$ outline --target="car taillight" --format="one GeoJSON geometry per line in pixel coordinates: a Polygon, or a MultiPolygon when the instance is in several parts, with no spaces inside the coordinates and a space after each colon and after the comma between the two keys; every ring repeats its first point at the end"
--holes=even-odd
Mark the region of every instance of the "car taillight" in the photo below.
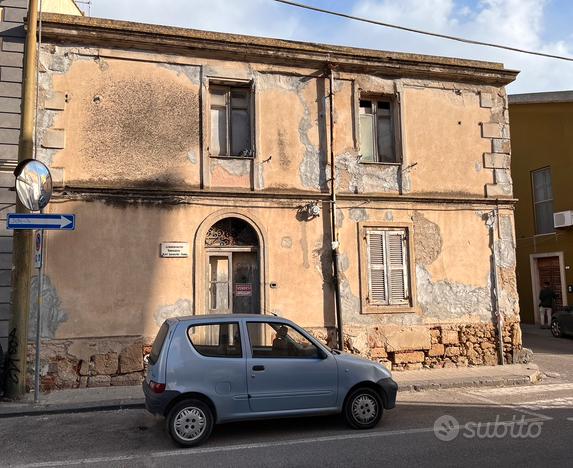
{"type": "Polygon", "coordinates": [[[153,381],[150,381],[149,385],[152,392],[157,393],[162,393],[165,391],[166,385],[167,384],[161,383],[157,383],[153,381]]]}

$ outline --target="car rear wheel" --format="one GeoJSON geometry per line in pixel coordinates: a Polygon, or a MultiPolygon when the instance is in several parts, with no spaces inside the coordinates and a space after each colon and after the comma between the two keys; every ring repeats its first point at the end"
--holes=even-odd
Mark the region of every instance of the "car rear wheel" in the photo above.
{"type": "Polygon", "coordinates": [[[373,390],[369,388],[358,388],[351,393],[346,400],[343,412],[344,417],[347,423],[352,427],[356,429],[369,429],[375,427],[381,419],[383,411],[382,401],[379,395],[373,390]]]}
{"type": "Polygon", "coordinates": [[[562,332],[561,327],[558,320],[557,319],[553,319],[551,323],[551,331],[554,337],[562,337],[562,332]]]}
{"type": "Polygon", "coordinates": [[[214,420],[212,412],[208,405],[202,401],[193,399],[182,401],[174,406],[170,411],[167,418],[168,430],[170,435],[174,441],[183,446],[189,447],[198,445],[205,441],[211,434],[214,424],[214,420]]]}

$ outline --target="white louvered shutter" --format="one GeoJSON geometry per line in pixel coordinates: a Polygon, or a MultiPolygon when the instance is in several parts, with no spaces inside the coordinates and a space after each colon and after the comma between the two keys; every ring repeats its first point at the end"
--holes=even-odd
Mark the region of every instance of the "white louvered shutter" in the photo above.
{"type": "Polygon", "coordinates": [[[386,239],[388,288],[389,304],[400,305],[409,304],[408,278],[407,265],[407,256],[406,237],[404,231],[385,231],[386,239]]]}
{"type": "Polygon", "coordinates": [[[368,260],[369,292],[368,302],[372,304],[388,304],[387,283],[385,260],[386,259],[385,244],[385,233],[382,231],[369,231],[367,234],[368,260]]]}

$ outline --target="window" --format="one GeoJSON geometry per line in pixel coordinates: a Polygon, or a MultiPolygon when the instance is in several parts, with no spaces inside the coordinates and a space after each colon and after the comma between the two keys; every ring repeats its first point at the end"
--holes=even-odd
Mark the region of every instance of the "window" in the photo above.
{"type": "Polygon", "coordinates": [[[169,330],[169,326],[165,321],[160,328],[152,346],[152,348],[148,358],[149,363],[154,364],[156,363],[158,359],[169,330]]]}
{"type": "Polygon", "coordinates": [[[250,96],[250,89],[246,87],[215,86],[210,86],[210,109],[211,129],[209,154],[213,156],[236,156],[249,157],[253,156],[251,137],[250,96]]]}
{"type": "Polygon", "coordinates": [[[411,306],[409,290],[410,279],[408,257],[407,229],[394,229],[368,228],[366,232],[367,279],[368,283],[366,300],[368,305],[377,306],[411,306]]]}
{"type": "Polygon", "coordinates": [[[361,162],[398,163],[399,159],[396,149],[396,117],[395,102],[389,98],[381,99],[360,99],[359,112],[360,144],[361,156],[361,162]]]}
{"type": "Polygon", "coordinates": [[[290,326],[282,323],[268,322],[248,322],[247,326],[251,348],[253,358],[319,358],[321,354],[318,348],[303,335],[299,332],[290,326]]]}
{"type": "Polygon", "coordinates": [[[189,338],[193,346],[198,353],[204,356],[211,357],[229,357],[231,358],[242,357],[241,344],[239,326],[238,322],[227,322],[225,323],[196,325],[190,326],[187,332],[189,338]]]}
{"type": "Polygon", "coordinates": [[[553,201],[552,184],[550,168],[545,168],[532,172],[533,195],[535,218],[535,230],[536,234],[544,234],[554,232],[553,208],[553,201]]]}

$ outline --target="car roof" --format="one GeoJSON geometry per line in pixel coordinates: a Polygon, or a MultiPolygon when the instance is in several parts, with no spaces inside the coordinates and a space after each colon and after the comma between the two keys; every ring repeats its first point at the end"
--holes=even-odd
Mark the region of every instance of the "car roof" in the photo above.
{"type": "Polygon", "coordinates": [[[257,321],[283,321],[290,322],[288,319],[274,315],[258,314],[199,314],[195,315],[186,316],[178,317],[173,317],[173,319],[182,322],[189,322],[211,320],[238,320],[245,319],[257,321]]]}

